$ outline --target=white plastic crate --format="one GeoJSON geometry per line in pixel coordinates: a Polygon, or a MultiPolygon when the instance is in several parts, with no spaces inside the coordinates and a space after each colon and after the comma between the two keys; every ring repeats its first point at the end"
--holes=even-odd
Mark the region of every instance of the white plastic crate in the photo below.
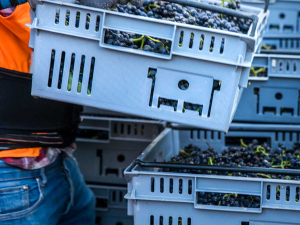
{"type": "Polygon", "coordinates": [[[253,76],[249,77],[249,84],[247,89],[243,93],[241,100],[234,117],[233,121],[246,122],[271,123],[300,124],[300,56],[293,55],[264,55],[260,54],[255,56],[252,66],[254,71],[253,76]],[[255,71],[262,71],[257,75],[262,75],[255,77],[254,75],[255,71]]]}
{"type": "MultiPolygon", "coordinates": [[[[128,215],[134,215],[134,225],[158,225],[165,224],[178,225],[176,224],[189,225],[207,224],[212,225],[299,225],[298,217],[300,209],[299,197],[296,196],[296,192],[299,192],[300,185],[300,181],[268,179],[247,178],[224,176],[193,174],[189,173],[164,172],[150,167],[143,167],[133,164],[125,170],[125,176],[128,182],[128,192],[125,197],[128,201],[128,215]],[[231,193],[256,196],[260,196],[260,208],[255,208],[232,207],[213,205],[200,205],[197,201],[197,192],[231,193]],[[287,196],[286,189],[290,189],[290,195],[287,196]],[[279,192],[279,197],[275,195],[279,192]]],[[[217,132],[214,132],[214,138],[211,136],[213,132],[209,132],[207,138],[203,136],[204,131],[199,131],[195,130],[191,131],[180,131],[167,128],[146,149],[138,158],[145,162],[161,162],[168,161],[174,156],[178,154],[180,149],[184,148],[187,144],[194,144],[205,150],[207,141],[215,150],[220,151],[224,148],[233,145],[224,142],[224,136],[218,137],[217,132]]],[[[286,130],[287,133],[296,133],[298,136],[291,141],[299,141],[300,126],[281,126],[247,125],[243,127],[235,124],[234,129],[244,130],[245,138],[260,138],[267,137],[272,141],[269,141],[272,147],[281,142],[288,146],[290,145],[291,139],[285,139],[279,138],[275,133],[274,128],[281,131],[286,130]]],[[[229,130],[228,136],[234,136],[229,130]]],[[[240,134],[237,138],[241,138],[244,134],[240,134]]]]}
{"type": "MultiPolygon", "coordinates": [[[[265,37],[268,38],[283,37],[293,35],[300,35],[300,22],[299,24],[300,19],[299,15],[300,11],[300,0],[271,0],[269,6],[270,15],[266,29],[265,37]]],[[[264,8],[265,0],[242,0],[242,4],[246,4],[251,6],[256,7],[264,8]]]]}
{"type": "Polygon", "coordinates": [[[133,217],[127,215],[127,200],[123,198],[127,191],[126,187],[109,186],[97,185],[89,185],[89,187],[93,192],[95,196],[96,200],[96,225],[133,225],[133,217]]]}
{"type": "Polygon", "coordinates": [[[35,31],[32,35],[31,43],[34,48],[34,72],[32,90],[32,95],[62,101],[131,114],[143,117],[153,118],[205,128],[223,131],[227,131],[243,89],[247,87],[248,76],[254,53],[260,45],[269,14],[260,9],[243,6],[243,11],[258,15],[258,23],[253,36],[249,36],[252,30],[252,25],[248,34],[240,34],[196,26],[124,14],[71,4],[43,0],[37,6],[36,17],[33,21],[31,27],[35,31]],[[124,31],[147,35],[172,41],[170,55],[164,55],[104,44],[104,29],[124,31]],[[159,104],[159,98],[171,100],[176,104],[176,108],[159,104]],[[189,110],[184,110],[184,105],[189,103],[201,107],[201,112],[189,110]],[[68,87],[70,68],[73,59],[74,66],[73,79],[71,79],[71,91],[68,87]],[[179,81],[185,81],[189,82],[189,89],[182,91],[178,86],[179,81]],[[157,69],[155,81],[148,77],[149,69],[157,69]],[[194,45],[189,49],[190,35],[194,34],[194,45]],[[199,50],[201,34],[205,36],[202,50],[199,50]],[[184,32],[183,44],[179,44],[180,32],[184,32]],[[220,54],[222,40],[225,41],[224,51],[220,54]],[[211,40],[215,39],[213,50],[210,50],[211,40]],[[78,92],[78,81],[82,81],[81,88],[78,92]],[[79,15],[80,22],[75,21],[79,15]],[[90,21],[87,28],[86,20],[90,21]],[[70,15],[68,20],[65,15],[70,15]],[[82,72],[80,68],[85,67],[82,72]]]}
{"type": "Polygon", "coordinates": [[[81,171],[86,182],[94,183],[126,185],[126,181],[124,178],[123,172],[125,169],[151,142],[163,130],[164,124],[158,121],[135,119],[116,118],[106,117],[100,117],[82,116],[82,121],[79,125],[79,130],[76,142],[77,148],[74,154],[77,160],[81,171]]]}

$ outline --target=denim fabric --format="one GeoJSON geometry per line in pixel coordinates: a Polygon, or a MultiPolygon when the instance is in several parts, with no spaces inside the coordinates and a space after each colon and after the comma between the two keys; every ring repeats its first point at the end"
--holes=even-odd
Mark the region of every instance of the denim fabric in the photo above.
{"type": "Polygon", "coordinates": [[[0,160],[0,224],[3,225],[58,225],[74,225],[95,225],[95,209],[95,199],[91,190],[87,187],[79,170],[77,163],[74,158],[64,153],[63,152],[54,163],[44,168],[35,170],[25,170],[15,167],[9,165],[0,160]]]}

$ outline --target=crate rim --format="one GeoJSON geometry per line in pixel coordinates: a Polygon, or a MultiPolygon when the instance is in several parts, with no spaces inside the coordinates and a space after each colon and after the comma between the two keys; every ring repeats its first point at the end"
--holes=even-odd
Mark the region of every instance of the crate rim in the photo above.
{"type": "MultiPolygon", "coordinates": [[[[288,131],[295,132],[300,131],[300,125],[282,124],[269,124],[249,123],[241,123],[235,122],[230,124],[230,130],[235,131],[282,131],[288,131]]],[[[182,125],[175,123],[170,123],[169,127],[170,125],[173,129],[177,130],[175,129],[196,130],[204,130],[202,129],[189,126],[182,125]]],[[[220,132],[218,131],[212,130],[214,131],[212,132],[220,132]]],[[[207,130],[207,129],[203,129],[205,130],[207,130]]]]}
{"type": "MultiPolygon", "coordinates": [[[[136,176],[143,175],[163,176],[167,176],[188,177],[198,177],[210,179],[211,178],[226,180],[232,180],[233,177],[228,176],[212,175],[195,174],[181,173],[177,173],[159,172],[149,171],[151,172],[137,170],[138,166],[136,164],[133,168],[134,162],[126,168],[124,172],[126,179],[128,178],[128,175],[136,176]]],[[[173,131],[173,129],[169,128],[165,128],[148,146],[137,158],[137,159],[142,160],[149,154],[152,149],[153,146],[163,138],[166,134],[174,132],[173,131]]],[[[300,181],[283,180],[279,179],[256,178],[241,177],[238,177],[238,180],[253,181],[276,182],[290,183],[294,184],[299,183],[300,185],[300,181]]],[[[296,126],[299,128],[298,131],[300,131],[300,127],[300,126],[296,126]]],[[[300,169],[299,172],[300,174],[300,169]]]]}
{"type": "MultiPolygon", "coordinates": [[[[176,27],[191,28],[202,31],[201,30],[212,33],[219,33],[225,35],[238,37],[243,38],[254,41],[257,39],[259,26],[257,26],[254,37],[249,36],[252,24],[247,34],[234,33],[234,32],[218,30],[204,27],[200,26],[196,26],[187,24],[182,24],[174,22],[145,17],[116,12],[92,7],[61,2],[57,1],[45,0],[38,0],[38,4],[43,4],[43,2],[60,6],[65,6],[75,8],[79,8],[83,9],[102,13],[115,15],[123,17],[133,18],[141,20],[175,26],[176,27]]],[[[268,18],[269,14],[269,9],[267,12],[263,12],[263,9],[246,5],[243,5],[244,9],[255,11],[250,13],[256,14],[260,18],[268,18]]],[[[57,32],[62,33],[51,29],[43,28],[38,26],[38,21],[33,21],[32,24],[28,24],[26,25],[32,29],[44,30],[52,32],[57,32]]],[[[86,36],[80,35],[80,37],[85,38],[90,38],[94,40],[99,40],[94,38],[86,36]]],[[[215,0],[210,0],[213,2],[218,2],[215,0]]],[[[66,33],[64,34],[71,35],[66,33]]]]}
{"type": "MultiPolygon", "coordinates": [[[[80,118],[81,118],[81,122],[84,120],[96,120],[101,121],[126,122],[143,123],[153,124],[162,125],[164,126],[166,122],[165,121],[157,120],[153,120],[149,119],[149,120],[142,118],[144,119],[130,118],[113,117],[103,116],[105,117],[99,116],[95,116],[81,115],[80,118]]],[[[85,125],[84,127],[86,127],[85,125]]]]}

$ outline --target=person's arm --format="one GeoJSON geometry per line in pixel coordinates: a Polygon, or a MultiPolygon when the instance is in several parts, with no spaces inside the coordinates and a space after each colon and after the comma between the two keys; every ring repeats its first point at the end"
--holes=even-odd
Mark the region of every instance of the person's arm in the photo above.
{"type": "Polygon", "coordinates": [[[0,0],[0,10],[8,8],[15,7],[15,6],[23,4],[27,2],[27,0],[0,0]]]}

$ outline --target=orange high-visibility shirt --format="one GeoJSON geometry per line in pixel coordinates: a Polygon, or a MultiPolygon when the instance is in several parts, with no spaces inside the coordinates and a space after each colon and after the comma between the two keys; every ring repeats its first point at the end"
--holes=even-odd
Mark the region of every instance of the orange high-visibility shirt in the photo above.
{"type": "MultiPolygon", "coordinates": [[[[30,7],[28,3],[21,5],[16,7],[15,11],[11,15],[7,17],[0,16],[0,67],[21,72],[28,73],[30,68],[31,58],[31,50],[29,47],[30,29],[24,25],[31,22],[30,13],[30,7]]],[[[27,148],[25,149],[17,149],[5,151],[0,151],[0,158],[5,157],[35,157],[39,156],[41,148],[27,148]]]]}
{"type": "Polygon", "coordinates": [[[28,73],[30,68],[31,58],[31,50],[29,47],[30,29],[24,25],[31,22],[30,13],[30,5],[27,3],[22,5],[17,6],[14,12],[10,16],[4,17],[0,14],[0,67],[21,72],[28,73]]]}

